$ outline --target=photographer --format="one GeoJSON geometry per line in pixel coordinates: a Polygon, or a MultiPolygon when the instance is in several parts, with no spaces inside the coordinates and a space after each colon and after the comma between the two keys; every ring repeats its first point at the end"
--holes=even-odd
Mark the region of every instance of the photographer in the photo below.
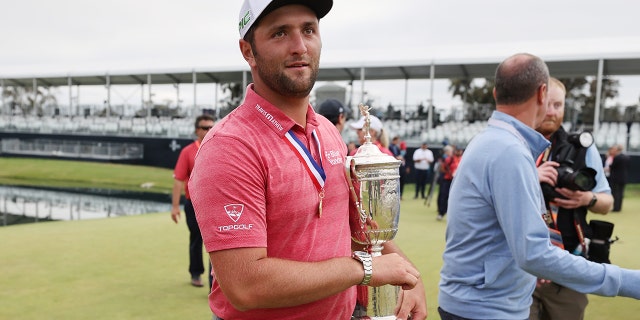
{"type": "MultiPolygon", "coordinates": [[[[564,115],[566,88],[558,79],[549,78],[548,105],[544,120],[536,130],[542,134],[552,143],[550,148],[537,160],[538,172],[548,210],[545,220],[549,225],[552,242],[570,252],[588,258],[588,250],[592,232],[586,219],[587,211],[606,215],[611,209],[613,201],[610,188],[605,177],[600,156],[594,143],[587,147],[573,145],[569,140],[570,135],[561,127],[564,115]],[[565,178],[570,175],[566,171],[588,170],[585,176],[589,176],[591,182],[586,184],[595,186],[588,191],[574,190],[577,188],[563,187],[559,180],[572,180],[565,178]],[[553,241],[555,234],[561,236],[561,240],[553,241]],[[589,175],[595,173],[595,177],[589,175]]],[[[530,319],[583,319],[588,300],[586,294],[540,279],[533,295],[533,303],[530,310],[530,319]]],[[[589,259],[598,262],[599,259],[589,259]]]]}

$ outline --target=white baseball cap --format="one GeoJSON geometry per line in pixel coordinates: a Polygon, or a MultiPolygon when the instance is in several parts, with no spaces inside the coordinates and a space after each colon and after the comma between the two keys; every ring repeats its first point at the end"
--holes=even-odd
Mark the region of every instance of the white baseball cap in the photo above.
{"type": "MultiPolygon", "coordinates": [[[[378,117],[371,115],[370,116],[370,129],[372,129],[379,133],[383,130],[383,125],[381,121],[378,117]]],[[[359,120],[350,124],[350,128],[357,130],[362,129],[365,123],[365,118],[363,115],[359,120]]]]}
{"type": "Polygon", "coordinates": [[[254,23],[263,15],[265,15],[276,9],[285,5],[296,4],[305,5],[314,11],[319,19],[325,16],[330,10],[333,4],[333,0],[245,0],[241,8],[239,15],[239,29],[240,37],[243,38],[254,23]]]}

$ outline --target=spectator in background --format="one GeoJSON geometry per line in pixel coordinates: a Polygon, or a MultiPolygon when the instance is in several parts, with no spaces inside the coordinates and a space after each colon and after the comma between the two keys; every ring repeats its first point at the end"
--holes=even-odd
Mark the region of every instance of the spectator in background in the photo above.
{"type": "Polygon", "coordinates": [[[614,199],[612,212],[621,212],[625,186],[627,182],[628,172],[630,160],[628,155],[623,153],[624,147],[620,144],[616,144],[611,149],[613,159],[609,167],[610,174],[609,178],[612,194],[614,199]]]}
{"type": "Polygon", "coordinates": [[[392,142],[388,149],[393,153],[395,158],[401,161],[399,169],[400,181],[400,195],[402,200],[402,197],[405,181],[406,162],[404,157],[405,153],[401,148],[401,142],[399,137],[395,136],[392,140],[392,142]]]}
{"type": "Polygon", "coordinates": [[[346,120],[345,109],[342,103],[335,99],[326,99],[318,108],[318,113],[327,118],[331,122],[335,125],[339,132],[342,132],[346,120]]]}
{"type": "Polygon", "coordinates": [[[448,145],[443,148],[443,156],[441,160],[440,169],[441,176],[438,195],[438,211],[437,220],[442,220],[446,214],[448,209],[448,203],[450,187],[462,155],[462,149],[449,145],[448,145]]]}
{"type": "Polygon", "coordinates": [[[429,174],[431,169],[431,165],[434,161],[434,156],[432,151],[428,149],[428,146],[426,142],[422,142],[421,148],[415,150],[413,154],[414,168],[415,175],[416,179],[416,183],[415,194],[414,199],[417,199],[419,195],[423,200],[425,197],[426,185],[429,180],[429,174]]]}
{"type": "Polygon", "coordinates": [[[347,147],[348,151],[347,154],[352,155],[350,154],[355,154],[356,151],[359,146],[353,141],[351,141],[347,143],[347,147]]]}
{"type": "Polygon", "coordinates": [[[181,215],[180,202],[183,189],[185,196],[184,208],[186,221],[189,231],[189,266],[188,270],[191,276],[191,284],[196,287],[203,287],[201,276],[204,272],[203,257],[203,240],[196,219],[187,182],[190,176],[194,166],[196,153],[198,152],[201,143],[207,133],[214,125],[214,119],[209,115],[201,115],[196,118],[195,123],[195,130],[196,140],[182,149],[174,169],[174,183],[172,193],[172,201],[171,218],[177,224],[181,215]]]}
{"type": "Polygon", "coordinates": [[[611,146],[607,151],[606,157],[603,166],[604,164],[604,172],[608,182],[610,186],[611,184],[611,183],[609,179],[610,175],[610,166],[613,161],[615,150],[614,151],[615,146],[611,146]]]}
{"type": "MultiPolygon", "coordinates": [[[[384,130],[382,122],[377,116],[370,115],[370,129],[371,143],[375,144],[379,148],[381,152],[393,156],[393,154],[388,148],[388,144],[389,140],[385,130],[384,130]]],[[[357,130],[359,140],[359,144],[362,145],[365,141],[365,133],[363,129],[365,122],[365,117],[363,116],[358,121],[350,123],[350,127],[355,130],[357,130]]],[[[348,154],[351,155],[355,154],[355,152],[348,154]]]]}

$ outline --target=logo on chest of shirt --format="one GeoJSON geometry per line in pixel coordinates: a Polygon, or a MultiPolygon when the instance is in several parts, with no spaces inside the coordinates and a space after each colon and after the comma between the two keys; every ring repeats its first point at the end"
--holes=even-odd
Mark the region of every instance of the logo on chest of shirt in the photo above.
{"type": "MultiPolygon", "coordinates": [[[[234,222],[238,222],[242,215],[244,208],[244,204],[231,204],[223,206],[228,217],[234,222]]],[[[251,230],[254,224],[233,224],[231,225],[219,226],[218,229],[220,231],[247,230],[251,230]]]]}
{"type": "Polygon", "coordinates": [[[343,156],[341,156],[339,151],[335,150],[327,150],[323,153],[325,153],[325,157],[330,164],[333,165],[338,165],[343,163],[343,156]]]}

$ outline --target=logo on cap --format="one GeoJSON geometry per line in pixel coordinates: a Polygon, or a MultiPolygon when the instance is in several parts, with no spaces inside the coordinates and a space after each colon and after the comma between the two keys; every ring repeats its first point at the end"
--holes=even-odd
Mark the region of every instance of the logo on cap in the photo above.
{"type": "Polygon", "coordinates": [[[239,30],[241,30],[246,26],[248,25],[251,20],[251,11],[249,10],[248,9],[244,16],[240,19],[239,26],[239,30]]]}

